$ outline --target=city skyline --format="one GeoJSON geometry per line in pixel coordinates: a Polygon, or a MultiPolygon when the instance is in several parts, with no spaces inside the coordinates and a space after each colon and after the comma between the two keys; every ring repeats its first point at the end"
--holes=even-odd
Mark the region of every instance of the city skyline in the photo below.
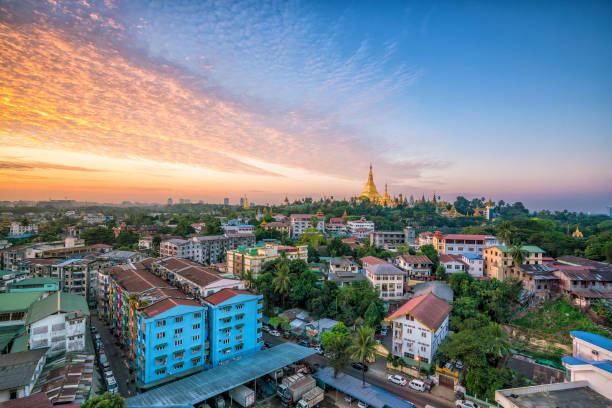
{"type": "Polygon", "coordinates": [[[465,3],[444,7],[431,3],[395,4],[384,9],[364,4],[200,2],[161,5],[107,0],[103,2],[28,2],[0,3],[0,136],[4,146],[0,159],[0,195],[3,200],[39,200],[69,198],[85,201],[116,202],[124,201],[165,202],[170,197],[214,202],[246,196],[255,203],[279,203],[285,198],[333,196],[337,199],[359,195],[366,181],[368,164],[373,162],[378,189],[388,182],[390,195],[431,195],[434,191],[448,200],[459,195],[523,202],[528,208],[604,213],[612,201],[612,119],[612,81],[609,75],[612,53],[605,41],[612,33],[608,22],[612,12],[605,2],[583,5],[493,5],[465,3]]]}

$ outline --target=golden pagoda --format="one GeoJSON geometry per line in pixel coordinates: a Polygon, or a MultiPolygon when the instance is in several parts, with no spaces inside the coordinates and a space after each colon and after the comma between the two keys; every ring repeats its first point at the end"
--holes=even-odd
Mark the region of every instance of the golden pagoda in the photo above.
{"type": "Polygon", "coordinates": [[[363,191],[359,197],[359,198],[363,199],[364,198],[368,198],[370,202],[376,204],[381,200],[381,197],[377,190],[375,185],[373,179],[372,165],[370,163],[369,174],[368,179],[363,191]]]}
{"type": "Polygon", "coordinates": [[[392,200],[390,198],[388,194],[387,188],[387,184],[385,184],[385,191],[383,197],[382,196],[379,200],[379,204],[385,206],[390,207],[394,206],[394,204],[392,200]]]}
{"type": "Polygon", "coordinates": [[[583,238],[583,233],[579,230],[578,226],[577,226],[575,231],[572,234],[573,237],[576,238],[583,238]]]}
{"type": "Polygon", "coordinates": [[[245,197],[244,203],[243,205],[243,209],[249,209],[250,207],[249,203],[247,198],[245,197]]]}

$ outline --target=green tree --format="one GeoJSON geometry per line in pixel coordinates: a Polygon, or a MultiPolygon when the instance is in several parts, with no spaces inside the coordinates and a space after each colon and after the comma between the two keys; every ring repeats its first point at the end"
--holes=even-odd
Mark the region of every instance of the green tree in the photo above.
{"type": "Polygon", "coordinates": [[[445,280],[447,276],[446,269],[444,265],[438,265],[437,269],[436,267],[435,275],[436,279],[441,280],[445,280]]]}
{"type": "Polygon", "coordinates": [[[379,308],[376,303],[370,303],[364,315],[365,324],[371,327],[378,327],[380,324],[383,312],[379,308]]]}
{"type": "Polygon", "coordinates": [[[138,242],[138,237],[133,231],[128,229],[123,229],[119,234],[116,239],[116,245],[120,247],[130,247],[136,243],[138,242]]]}
{"type": "Polygon", "coordinates": [[[283,309],[285,305],[285,297],[289,292],[291,287],[290,284],[291,282],[289,274],[289,266],[285,263],[280,263],[277,267],[276,275],[273,280],[272,284],[275,292],[280,294],[282,301],[283,309]]]}
{"type": "Polygon", "coordinates": [[[431,261],[434,265],[434,267],[437,267],[439,261],[438,254],[433,245],[429,244],[427,244],[420,247],[420,251],[419,253],[427,256],[431,261]]]}
{"type": "Polygon", "coordinates": [[[219,235],[223,234],[224,231],[219,220],[217,219],[213,219],[213,220],[206,222],[203,235],[219,235]]]}
{"type": "Polygon", "coordinates": [[[125,399],[118,394],[113,394],[106,392],[103,394],[94,396],[81,404],[80,408],[125,408],[125,399]]]}
{"type": "Polygon", "coordinates": [[[86,245],[99,244],[97,243],[112,245],[114,242],[114,235],[112,230],[106,228],[101,226],[97,226],[99,227],[90,228],[84,231],[81,235],[81,237],[84,241],[86,245]]]}
{"type": "Polygon", "coordinates": [[[496,226],[496,234],[502,241],[507,246],[511,245],[511,239],[514,228],[511,222],[507,221],[503,221],[496,226]]]}
{"type": "Polygon", "coordinates": [[[328,364],[334,369],[334,379],[350,362],[350,354],[349,349],[352,343],[349,330],[343,323],[339,323],[328,331],[324,332],[321,336],[321,343],[324,349],[328,364]]]}
{"type": "MultiPolygon", "coordinates": [[[[349,347],[349,351],[352,358],[356,359],[365,366],[368,366],[370,360],[375,359],[376,355],[376,342],[374,338],[374,330],[368,326],[362,326],[357,328],[356,334],[353,339],[353,344],[349,347]]],[[[365,387],[365,368],[362,372],[362,387],[365,387]]]]}
{"type": "Polygon", "coordinates": [[[523,264],[527,256],[527,252],[523,249],[521,244],[514,244],[509,250],[509,254],[513,261],[513,266],[518,266],[523,264]]]}

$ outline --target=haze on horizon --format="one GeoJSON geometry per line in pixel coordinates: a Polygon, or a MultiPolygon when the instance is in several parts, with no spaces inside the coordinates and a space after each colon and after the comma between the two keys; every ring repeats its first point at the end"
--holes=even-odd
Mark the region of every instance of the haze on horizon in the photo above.
{"type": "Polygon", "coordinates": [[[0,200],[71,199],[116,202],[124,200],[165,202],[168,197],[216,202],[245,195],[255,203],[279,202],[285,197],[349,197],[360,193],[372,161],[379,190],[388,182],[390,194],[418,195],[437,193],[449,200],[459,195],[521,201],[530,209],[565,209],[603,213],[612,202],[612,53],[612,5],[608,2],[591,2],[490,4],[486,2],[396,2],[380,6],[351,2],[249,1],[173,2],[115,1],[0,1],[0,200]]]}

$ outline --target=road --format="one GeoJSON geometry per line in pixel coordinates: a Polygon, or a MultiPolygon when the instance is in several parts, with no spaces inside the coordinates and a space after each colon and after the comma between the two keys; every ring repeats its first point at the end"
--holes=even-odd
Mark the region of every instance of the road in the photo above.
{"type": "MultiPolygon", "coordinates": [[[[428,404],[438,408],[454,408],[454,403],[437,398],[427,393],[422,393],[411,389],[406,386],[403,387],[390,382],[386,378],[382,378],[369,372],[366,372],[366,382],[371,384],[414,404],[420,407],[424,407],[428,404]]],[[[265,342],[273,346],[289,341],[281,337],[274,337],[264,332],[263,336],[265,342]]],[[[342,371],[345,373],[361,380],[362,376],[362,372],[349,366],[342,371]]],[[[320,355],[316,355],[309,358],[321,366],[326,366],[326,359],[320,355]]]]}

